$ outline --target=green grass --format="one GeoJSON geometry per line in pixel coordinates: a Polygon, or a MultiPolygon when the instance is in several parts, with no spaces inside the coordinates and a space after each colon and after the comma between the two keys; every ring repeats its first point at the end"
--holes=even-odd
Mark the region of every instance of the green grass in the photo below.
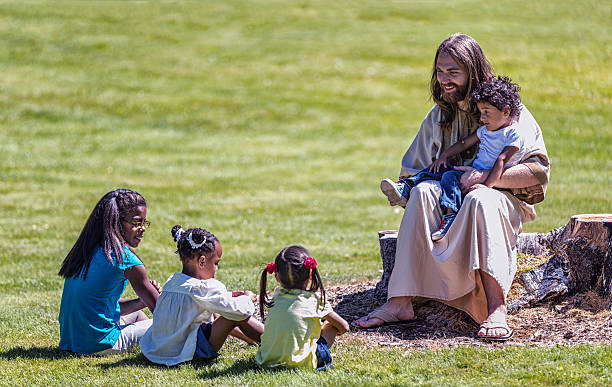
{"type": "Polygon", "coordinates": [[[402,215],[387,206],[377,186],[381,178],[397,176],[402,156],[431,105],[427,85],[436,46],[451,33],[462,31],[478,39],[498,73],[509,75],[522,86],[522,99],[541,125],[553,165],[547,200],[536,206],[539,217],[523,229],[543,232],[565,224],[572,214],[610,212],[611,126],[612,79],[607,64],[612,63],[611,7],[602,1],[525,1],[499,3],[470,1],[392,2],[257,1],[165,2],[0,2],[0,340],[0,384],[110,384],[117,380],[158,384],[213,382],[220,384],[610,384],[610,347],[470,349],[407,353],[378,348],[362,352],[362,345],[349,339],[337,346],[336,370],[326,374],[289,371],[270,373],[253,369],[253,349],[231,345],[222,359],[210,366],[185,365],[174,370],[149,366],[137,352],[105,359],[66,357],[54,349],[60,337],[56,321],[63,281],[55,274],[97,200],[107,191],[121,186],[137,190],[147,198],[152,226],[138,251],[152,278],[163,281],[180,266],[168,231],[175,224],[205,227],[217,235],[225,250],[218,278],[230,287],[256,290],[258,270],[285,245],[301,242],[318,258],[324,279],[334,284],[379,277],[380,262],[376,230],[397,228],[402,215]]]}
{"type": "Polygon", "coordinates": [[[21,384],[24,380],[33,380],[42,385],[64,384],[77,385],[113,385],[118,383],[117,377],[121,377],[121,384],[174,385],[198,385],[214,383],[218,385],[273,385],[278,386],[301,385],[470,385],[478,386],[569,385],[607,386],[612,382],[612,372],[609,365],[612,360],[612,350],[605,346],[556,347],[545,349],[511,347],[492,351],[468,347],[422,352],[406,351],[395,348],[364,351],[356,345],[338,347],[334,370],[319,372],[296,370],[261,371],[254,360],[255,349],[230,345],[219,359],[211,363],[190,363],[171,368],[157,366],[150,363],[138,352],[102,358],[70,356],[55,349],[43,347],[19,347],[3,351],[3,363],[9,364],[0,378],[0,383],[7,385],[21,384]],[[61,369],[55,369],[60,362],[61,369]]]}

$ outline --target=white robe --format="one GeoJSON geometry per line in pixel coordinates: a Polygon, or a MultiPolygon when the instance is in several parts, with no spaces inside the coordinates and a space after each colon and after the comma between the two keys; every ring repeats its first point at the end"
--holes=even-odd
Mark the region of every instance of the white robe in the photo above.
{"type": "MultiPolygon", "coordinates": [[[[520,200],[510,192],[487,188],[475,190],[466,196],[454,222],[446,236],[439,241],[433,243],[429,235],[439,227],[442,213],[439,201],[441,193],[439,182],[427,180],[412,189],[399,230],[394,268],[389,281],[388,298],[400,296],[416,296],[437,299],[466,312],[480,324],[487,316],[487,304],[478,269],[482,270],[497,280],[506,296],[516,273],[516,243],[523,223],[535,219],[536,214],[532,205],[520,200]]],[[[542,201],[548,183],[549,163],[540,128],[527,109],[523,107],[519,121],[519,131],[524,138],[527,150],[523,163],[531,169],[541,185],[515,191],[531,202],[542,201]]],[[[444,134],[438,125],[440,114],[439,108],[435,106],[425,119],[418,134],[402,160],[402,176],[410,175],[426,167],[443,151],[442,147],[444,134]]],[[[464,136],[460,123],[463,117],[457,117],[448,135],[455,140],[464,136]]]]}

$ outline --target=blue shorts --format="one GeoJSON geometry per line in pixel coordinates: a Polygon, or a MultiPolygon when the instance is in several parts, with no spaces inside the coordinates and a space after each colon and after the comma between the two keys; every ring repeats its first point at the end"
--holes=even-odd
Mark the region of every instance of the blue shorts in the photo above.
{"type": "Polygon", "coordinates": [[[332,368],[332,358],[327,341],[322,336],[318,339],[317,344],[316,356],[317,358],[317,371],[327,370],[328,368],[332,368]]]}
{"type": "Polygon", "coordinates": [[[216,358],[220,354],[211,347],[208,340],[210,338],[212,323],[202,323],[198,329],[197,334],[197,340],[194,358],[199,359],[208,360],[216,358]]]}

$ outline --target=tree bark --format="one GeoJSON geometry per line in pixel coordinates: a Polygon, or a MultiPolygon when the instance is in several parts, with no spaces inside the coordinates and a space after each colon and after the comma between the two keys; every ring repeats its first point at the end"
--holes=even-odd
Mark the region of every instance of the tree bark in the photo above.
{"type": "Polygon", "coordinates": [[[570,286],[573,292],[581,292],[592,289],[597,290],[603,296],[612,296],[612,252],[611,248],[612,242],[612,214],[573,215],[561,236],[561,243],[556,251],[560,256],[564,254],[569,264],[569,275],[570,286]]]}
{"type": "Polygon", "coordinates": [[[389,230],[387,231],[379,231],[379,239],[381,255],[382,259],[383,273],[381,281],[379,281],[376,287],[376,290],[385,294],[386,296],[389,279],[394,266],[397,237],[397,230],[389,230]]]}
{"type": "MultiPolygon", "coordinates": [[[[546,233],[525,233],[520,235],[516,245],[517,251],[526,255],[549,257],[546,261],[538,267],[518,275],[515,280],[522,288],[519,292],[521,300],[510,304],[516,308],[535,303],[544,299],[592,290],[599,292],[603,297],[612,297],[612,214],[583,214],[572,216],[566,225],[546,233]]],[[[383,269],[383,276],[377,287],[378,291],[386,292],[390,275],[394,267],[397,230],[379,231],[379,236],[383,269]]]]}

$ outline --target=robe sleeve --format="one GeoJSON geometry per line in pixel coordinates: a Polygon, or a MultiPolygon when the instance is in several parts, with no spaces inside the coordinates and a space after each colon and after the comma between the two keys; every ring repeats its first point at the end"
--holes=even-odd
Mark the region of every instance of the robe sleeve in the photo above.
{"type": "Polygon", "coordinates": [[[521,164],[529,168],[540,183],[529,187],[510,189],[511,193],[519,199],[529,204],[535,204],[544,200],[549,179],[550,169],[550,163],[540,127],[526,107],[522,106],[518,124],[519,133],[523,138],[526,149],[524,157],[521,164]]]}
{"type": "Polygon", "coordinates": [[[425,118],[415,138],[403,157],[401,167],[400,178],[412,176],[421,170],[427,167],[438,157],[441,152],[442,142],[442,135],[439,124],[440,118],[440,111],[436,104],[430,111],[425,118]]]}

